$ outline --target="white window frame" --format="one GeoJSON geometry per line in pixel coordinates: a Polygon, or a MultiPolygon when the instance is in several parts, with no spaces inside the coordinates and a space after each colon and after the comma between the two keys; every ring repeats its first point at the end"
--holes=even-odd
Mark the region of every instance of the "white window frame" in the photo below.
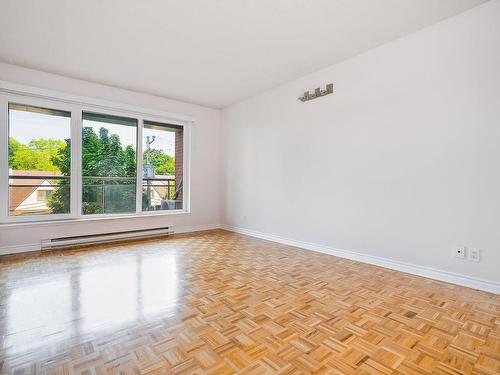
{"type": "Polygon", "coordinates": [[[190,171],[191,139],[194,120],[188,116],[117,103],[71,95],[63,93],[0,81],[0,224],[63,221],[74,221],[100,219],[109,219],[179,214],[190,213],[190,171]],[[57,110],[67,111],[71,113],[71,156],[70,199],[70,214],[54,214],[9,216],[8,191],[9,187],[8,168],[8,141],[9,137],[8,122],[8,103],[14,103],[57,110]],[[83,215],[82,210],[82,186],[81,165],[82,129],[83,125],[82,118],[82,112],[91,112],[123,117],[128,117],[137,120],[137,133],[136,156],[137,165],[136,184],[136,210],[132,213],[102,214],[91,214],[83,215]],[[183,127],[183,209],[151,211],[142,211],[142,182],[143,142],[142,138],[144,121],[150,121],[175,125],[183,127]]]}

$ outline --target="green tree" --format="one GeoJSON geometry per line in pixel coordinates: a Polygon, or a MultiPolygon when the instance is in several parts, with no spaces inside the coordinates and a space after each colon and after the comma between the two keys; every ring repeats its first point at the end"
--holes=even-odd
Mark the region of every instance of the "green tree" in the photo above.
{"type": "MultiPolygon", "coordinates": [[[[52,208],[53,213],[70,213],[70,178],[64,179],[54,180],[57,185],[56,191],[49,197],[48,206],[52,208]]],[[[53,159],[54,165],[58,168],[62,175],[67,176],[71,176],[71,140],[66,138],[65,142],[66,146],[58,150],[58,154],[53,159]]]]}
{"type": "Polygon", "coordinates": [[[50,138],[46,139],[34,139],[29,142],[28,145],[23,144],[12,138],[9,138],[9,167],[15,170],[30,170],[53,171],[58,172],[59,170],[56,164],[60,149],[66,148],[66,142],[59,140],[50,138]]]}
{"type": "Polygon", "coordinates": [[[82,131],[82,165],[85,169],[81,172],[83,176],[100,176],[100,171],[102,167],[102,162],[99,157],[101,154],[101,143],[99,138],[91,127],[84,127],[82,131]]]}
{"type": "MultiPolygon", "coordinates": [[[[150,160],[151,164],[155,167],[155,173],[159,175],[175,175],[175,158],[165,153],[162,150],[152,149],[150,151],[150,160]]],[[[146,160],[146,150],[144,153],[144,160],[146,160]]]]}
{"type": "MultiPolygon", "coordinates": [[[[97,135],[92,127],[83,127],[82,132],[82,210],[84,214],[115,213],[135,211],[135,201],[136,187],[135,183],[136,169],[136,153],[134,147],[129,145],[123,148],[120,138],[117,134],[109,134],[108,129],[101,127],[97,135]],[[116,179],[109,179],[109,177],[116,177],[116,179]]],[[[62,188],[65,183],[70,183],[64,180],[59,189],[50,197],[49,206],[56,212],[69,212],[69,188],[62,188]]],[[[68,146],[57,155],[57,165],[65,176],[70,176],[71,154],[68,146]]]]}
{"type": "Polygon", "coordinates": [[[82,196],[82,208],[84,214],[135,212],[135,201],[136,187],[135,183],[136,171],[136,151],[131,145],[123,147],[120,138],[117,134],[109,134],[108,128],[101,127],[98,136],[91,127],[85,127],[83,131],[82,148],[82,157],[83,161],[82,168],[83,183],[82,196]],[[110,177],[117,177],[117,179],[107,179],[110,177]]]}
{"type": "Polygon", "coordinates": [[[132,145],[127,145],[124,151],[125,174],[125,176],[131,177],[135,177],[136,173],[136,152],[132,145]]]}
{"type": "Polygon", "coordinates": [[[11,137],[9,138],[8,151],[9,151],[8,158],[9,167],[13,167],[14,160],[17,150],[22,146],[20,142],[15,139],[11,137]]]}

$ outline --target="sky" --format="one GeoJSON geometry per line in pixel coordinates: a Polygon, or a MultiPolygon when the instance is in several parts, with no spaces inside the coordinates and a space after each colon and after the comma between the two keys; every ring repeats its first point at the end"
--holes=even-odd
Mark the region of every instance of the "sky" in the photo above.
{"type": "MultiPolygon", "coordinates": [[[[33,139],[42,138],[51,138],[63,140],[70,137],[70,118],[10,109],[9,112],[9,136],[14,138],[22,143],[27,144],[33,139]]],[[[136,133],[136,129],[130,126],[116,125],[94,121],[84,120],[82,126],[91,126],[97,134],[100,127],[106,127],[110,134],[118,134],[123,145],[131,145],[135,146],[136,133]]],[[[156,130],[144,128],[143,133],[144,141],[146,136],[156,136],[155,140],[151,147],[156,149],[160,149],[171,156],[175,156],[175,136],[174,132],[168,131],[156,130]]]]}

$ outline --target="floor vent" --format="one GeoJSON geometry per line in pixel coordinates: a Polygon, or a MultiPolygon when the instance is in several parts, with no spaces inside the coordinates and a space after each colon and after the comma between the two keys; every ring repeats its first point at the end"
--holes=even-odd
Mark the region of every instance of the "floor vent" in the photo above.
{"type": "Polygon", "coordinates": [[[144,239],[173,234],[174,230],[173,226],[168,227],[149,229],[128,231],[91,235],[46,239],[42,240],[41,245],[42,250],[87,245],[111,242],[133,239],[144,239]]]}

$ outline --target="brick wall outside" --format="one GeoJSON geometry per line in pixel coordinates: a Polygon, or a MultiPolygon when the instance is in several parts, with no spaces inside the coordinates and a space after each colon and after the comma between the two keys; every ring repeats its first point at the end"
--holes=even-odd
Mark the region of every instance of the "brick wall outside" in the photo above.
{"type": "MultiPolygon", "coordinates": [[[[182,181],[183,173],[183,128],[175,130],[175,175],[176,191],[179,187],[179,185],[182,181]]],[[[183,199],[183,191],[181,190],[178,196],[178,199],[181,200],[183,199]]]]}

